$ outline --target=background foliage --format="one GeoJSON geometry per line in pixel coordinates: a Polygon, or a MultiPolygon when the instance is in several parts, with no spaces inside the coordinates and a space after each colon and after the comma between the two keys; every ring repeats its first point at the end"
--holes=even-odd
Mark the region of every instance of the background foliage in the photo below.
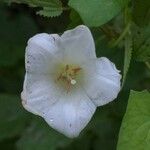
{"type": "Polygon", "coordinates": [[[150,126],[150,95],[148,92],[150,89],[150,0],[68,0],[0,0],[0,58],[0,150],[88,150],[124,150],[128,149],[135,150],[150,150],[150,136],[149,132],[150,126]],[[26,45],[28,39],[35,34],[40,32],[57,33],[62,33],[68,29],[73,28],[80,24],[84,24],[90,27],[95,40],[97,57],[105,56],[114,62],[123,75],[122,89],[117,99],[111,103],[105,106],[99,107],[96,112],[91,121],[78,138],[74,139],[69,139],[51,129],[42,119],[25,111],[22,106],[20,98],[25,70],[24,69],[24,52],[26,45]],[[127,112],[125,113],[127,107],[127,112]],[[124,113],[125,116],[123,120],[124,113]]]}

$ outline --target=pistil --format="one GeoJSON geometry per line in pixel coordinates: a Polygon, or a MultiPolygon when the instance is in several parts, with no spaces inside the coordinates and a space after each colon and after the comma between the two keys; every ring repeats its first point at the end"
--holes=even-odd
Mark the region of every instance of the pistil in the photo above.
{"type": "Polygon", "coordinates": [[[65,65],[65,66],[61,71],[57,79],[57,81],[62,81],[65,86],[67,90],[67,94],[70,90],[72,85],[75,85],[77,82],[76,77],[77,79],[77,76],[81,70],[81,68],[80,67],[76,67],[69,65],[65,65]]]}

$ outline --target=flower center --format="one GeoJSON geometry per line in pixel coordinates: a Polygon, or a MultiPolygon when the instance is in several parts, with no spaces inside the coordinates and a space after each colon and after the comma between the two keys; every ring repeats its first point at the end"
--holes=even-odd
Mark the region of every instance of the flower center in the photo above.
{"type": "Polygon", "coordinates": [[[81,68],[79,67],[72,66],[67,64],[67,66],[66,64],[63,68],[62,66],[60,73],[59,71],[59,74],[57,78],[57,81],[60,81],[65,87],[67,91],[67,93],[70,91],[71,87],[77,83],[77,78],[79,74],[80,71],[81,73],[81,68]]]}

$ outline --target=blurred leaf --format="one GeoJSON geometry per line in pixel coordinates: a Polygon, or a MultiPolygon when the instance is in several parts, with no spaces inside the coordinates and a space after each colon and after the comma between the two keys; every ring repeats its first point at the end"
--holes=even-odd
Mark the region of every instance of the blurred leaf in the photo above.
{"type": "Polygon", "coordinates": [[[141,62],[138,62],[133,59],[132,59],[129,70],[127,75],[127,79],[125,83],[124,88],[136,90],[141,90],[139,91],[146,89],[150,89],[150,70],[148,70],[147,65],[146,67],[145,63],[141,62]]]}
{"type": "Polygon", "coordinates": [[[20,140],[18,141],[17,145],[19,150],[52,150],[56,150],[56,148],[58,148],[66,146],[69,144],[70,144],[71,140],[62,135],[61,135],[46,124],[46,122],[45,122],[39,118],[37,118],[33,120],[31,124],[26,130],[23,134],[20,140]]]}
{"type": "Polygon", "coordinates": [[[62,4],[60,0],[5,0],[5,2],[11,3],[13,2],[18,3],[22,3],[27,4],[32,7],[41,7],[44,8],[36,13],[45,17],[52,17],[59,16],[62,12],[63,8],[62,10],[62,4]]]}
{"type": "Polygon", "coordinates": [[[99,28],[93,28],[92,30],[92,34],[94,38],[96,49],[97,58],[98,57],[106,57],[110,59],[117,67],[117,69],[122,70],[123,66],[123,61],[122,61],[124,58],[123,49],[121,49],[117,47],[111,48],[108,46],[109,40],[102,32],[99,28]]]}
{"type": "Polygon", "coordinates": [[[145,61],[143,62],[149,61],[150,63],[150,37],[149,40],[148,38],[142,46],[141,44],[141,47],[137,50],[136,55],[136,60],[141,61],[145,61]]]}
{"type": "Polygon", "coordinates": [[[7,10],[1,7],[0,8],[0,15],[1,21],[0,36],[1,34],[0,46],[1,50],[0,51],[0,67],[12,66],[16,64],[19,60],[24,59],[24,53],[27,40],[30,37],[37,32],[37,28],[35,24],[32,19],[28,16],[23,14],[19,14],[15,16],[14,16],[7,10]]]}
{"type": "Polygon", "coordinates": [[[109,106],[105,106],[98,109],[97,114],[96,114],[91,123],[92,127],[92,131],[97,135],[97,138],[95,140],[93,145],[94,149],[95,150],[99,150],[101,148],[103,150],[115,150],[116,148],[117,137],[117,133],[119,128],[119,124],[118,120],[113,117],[113,113],[111,109],[110,104],[109,106]]]}
{"type": "Polygon", "coordinates": [[[74,139],[73,139],[72,143],[68,146],[63,148],[60,149],[62,150],[91,150],[91,149],[93,142],[93,141],[95,137],[95,135],[93,135],[93,133],[89,131],[87,131],[82,134],[80,134],[80,136],[74,139]]]}
{"type": "Polygon", "coordinates": [[[86,25],[87,24],[89,26],[99,26],[109,21],[110,20],[119,13],[123,6],[127,4],[128,0],[95,0],[94,1],[90,0],[70,0],[69,2],[69,6],[76,10],[79,14],[86,25]]]}
{"type": "Polygon", "coordinates": [[[150,131],[149,133],[150,125],[150,93],[149,93],[146,91],[141,92],[131,91],[127,108],[126,113],[124,117],[120,131],[118,145],[117,150],[149,150],[150,148],[150,131]]]}
{"type": "Polygon", "coordinates": [[[21,99],[16,96],[12,95],[0,94],[0,140],[2,140],[6,138],[9,138],[19,136],[26,126],[30,118],[27,115],[24,111],[22,106],[21,105],[21,99]]]}
{"type": "Polygon", "coordinates": [[[150,0],[143,0],[145,1],[141,0],[133,0],[133,19],[137,25],[142,26],[144,26],[150,23],[150,0]]]}
{"type": "Polygon", "coordinates": [[[146,26],[141,28],[139,27],[134,25],[133,28],[133,32],[134,48],[134,56],[137,61],[150,61],[150,24],[146,26]]]}
{"type": "Polygon", "coordinates": [[[8,139],[0,141],[0,149],[3,150],[16,150],[16,147],[15,142],[19,139],[17,138],[12,138],[8,139]]]}
{"type": "Polygon", "coordinates": [[[71,20],[69,25],[68,26],[69,29],[75,28],[77,26],[83,24],[83,23],[79,15],[76,11],[72,9],[70,15],[70,20],[71,20]]]}

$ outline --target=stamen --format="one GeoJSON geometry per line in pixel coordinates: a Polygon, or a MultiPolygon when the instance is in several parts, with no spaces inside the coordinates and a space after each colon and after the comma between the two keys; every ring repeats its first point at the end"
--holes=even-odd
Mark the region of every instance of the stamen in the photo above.
{"type": "Polygon", "coordinates": [[[81,69],[80,67],[74,67],[69,65],[65,65],[61,72],[57,78],[57,81],[60,81],[61,80],[65,86],[68,94],[69,90],[70,92],[71,86],[72,85],[74,85],[78,82],[75,80],[77,77],[77,76],[81,69]]]}

